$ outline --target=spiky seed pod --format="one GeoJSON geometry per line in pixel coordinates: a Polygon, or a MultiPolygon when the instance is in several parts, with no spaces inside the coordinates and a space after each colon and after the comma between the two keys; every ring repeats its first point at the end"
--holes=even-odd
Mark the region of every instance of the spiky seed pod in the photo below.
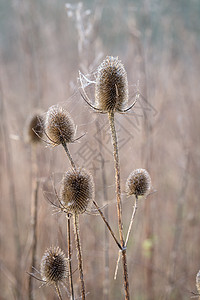
{"type": "Polygon", "coordinates": [[[200,269],[196,276],[196,287],[199,294],[200,294],[200,269]]]}
{"type": "Polygon", "coordinates": [[[42,141],[41,136],[42,138],[44,126],[44,118],[41,112],[37,111],[36,111],[27,118],[29,119],[27,119],[24,131],[24,137],[26,142],[32,144],[34,144],[42,141]]]}
{"type": "Polygon", "coordinates": [[[42,258],[40,268],[40,272],[43,280],[48,284],[52,284],[62,280],[68,276],[68,262],[63,251],[58,247],[56,247],[52,246],[46,250],[42,258]]]}
{"type": "Polygon", "coordinates": [[[86,210],[90,205],[91,204],[94,197],[94,185],[92,175],[87,172],[86,170],[82,169],[77,169],[79,170],[68,171],[64,176],[62,182],[60,193],[61,201],[65,208],[67,212],[74,214],[81,214],[85,212],[86,210]]]}
{"type": "Polygon", "coordinates": [[[117,57],[107,56],[105,60],[101,64],[98,68],[97,73],[95,88],[95,99],[96,107],[101,110],[105,112],[119,111],[122,110],[128,101],[128,85],[127,74],[123,65],[117,57]]]}
{"type": "Polygon", "coordinates": [[[129,176],[126,183],[126,189],[127,195],[129,195],[142,196],[144,195],[150,190],[151,186],[151,179],[149,173],[144,169],[137,169],[133,171],[129,176]]]}
{"type": "Polygon", "coordinates": [[[73,142],[73,140],[75,132],[75,127],[74,123],[69,114],[66,110],[59,106],[51,106],[47,112],[45,122],[45,133],[53,145],[58,145],[63,143],[64,142],[69,143],[73,142]]]}

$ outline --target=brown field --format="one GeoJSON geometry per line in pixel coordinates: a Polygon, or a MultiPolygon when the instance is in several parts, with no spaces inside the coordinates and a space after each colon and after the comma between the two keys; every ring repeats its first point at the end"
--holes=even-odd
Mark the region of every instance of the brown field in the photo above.
{"type": "MultiPolygon", "coordinates": [[[[39,179],[37,229],[36,267],[40,271],[40,261],[45,250],[52,245],[58,245],[67,254],[67,225],[65,213],[55,213],[47,198],[57,201],[53,186],[58,190],[62,174],[71,168],[62,146],[50,147],[42,141],[36,148],[25,142],[27,117],[37,109],[45,113],[51,105],[59,104],[69,112],[77,127],[76,138],[86,133],[81,139],[68,146],[76,164],[87,169],[93,175],[95,186],[95,199],[102,209],[118,239],[118,232],[114,170],[109,125],[107,115],[94,112],[82,99],[79,71],[93,81],[97,67],[107,55],[119,56],[127,72],[129,87],[129,103],[133,103],[136,90],[141,94],[135,106],[128,113],[115,115],[119,145],[124,233],[125,237],[130,221],[134,199],[125,195],[126,179],[135,168],[146,168],[151,176],[153,193],[139,200],[127,250],[128,269],[131,300],[171,300],[190,299],[192,292],[197,293],[195,282],[196,275],[200,268],[200,86],[200,38],[198,29],[200,25],[200,1],[155,1],[86,1],[81,5],[76,1],[65,8],[65,0],[10,1],[4,0],[0,5],[0,52],[0,135],[0,183],[0,300],[28,299],[28,285],[31,260],[31,200],[34,196],[35,179],[39,179]]],[[[119,250],[93,206],[91,211],[80,216],[80,231],[82,246],[85,285],[88,299],[118,300],[124,298],[122,266],[120,262],[117,280],[113,279],[119,250]]],[[[49,286],[41,286],[41,282],[34,280],[34,299],[58,299],[54,289],[49,286]]],[[[77,269],[76,249],[72,237],[72,262],[74,287],[76,298],[80,297],[79,273],[77,269]]],[[[87,86],[84,80],[85,90],[90,98],[94,102],[94,82],[87,86]]],[[[64,299],[70,299],[65,289],[70,287],[66,279],[65,286],[60,287],[64,299]]]]}

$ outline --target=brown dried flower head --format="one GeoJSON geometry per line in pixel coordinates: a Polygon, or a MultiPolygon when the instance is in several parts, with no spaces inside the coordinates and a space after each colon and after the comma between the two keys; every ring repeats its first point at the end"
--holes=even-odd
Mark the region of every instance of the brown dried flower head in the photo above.
{"type": "Polygon", "coordinates": [[[108,112],[117,111],[123,110],[124,106],[128,103],[128,86],[127,75],[124,67],[118,57],[107,56],[105,60],[101,64],[98,68],[97,73],[95,88],[95,99],[96,107],[104,112],[108,112]]]}
{"type": "Polygon", "coordinates": [[[200,269],[196,276],[196,287],[199,294],[200,294],[200,269]]]}
{"type": "Polygon", "coordinates": [[[83,169],[77,169],[79,170],[74,170],[66,172],[66,174],[64,175],[61,187],[60,193],[61,201],[67,212],[74,214],[81,214],[85,212],[86,210],[90,205],[91,204],[94,197],[94,185],[92,175],[87,172],[83,169]]]}
{"type": "Polygon", "coordinates": [[[129,176],[126,183],[126,189],[127,195],[129,195],[142,196],[146,194],[147,194],[151,187],[151,179],[149,173],[144,169],[137,169],[133,171],[129,176]]]}
{"type": "Polygon", "coordinates": [[[46,250],[42,258],[40,268],[40,272],[43,280],[48,284],[52,284],[62,280],[68,276],[68,262],[63,251],[58,247],[56,247],[52,246],[46,250]]]}
{"type": "Polygon", "coordinates": [[[73,140],[75,133],[75,126],[68,112],[61,107],[59,106],[51,106],[47,112],[45,122],[45,133],[53,145],[58,145],[64,143],[62,142],[71,143],[75,140],[73,140]]]}
{"type": "Polygon", "coordinates": [[[37,111],[28,117],[28,118],[26,122],[24,134],[25,140],[27,143],[34,144],[42,141],[41,137],[42,138],[44,126],[44,118],[41,112],[37,111]]]}

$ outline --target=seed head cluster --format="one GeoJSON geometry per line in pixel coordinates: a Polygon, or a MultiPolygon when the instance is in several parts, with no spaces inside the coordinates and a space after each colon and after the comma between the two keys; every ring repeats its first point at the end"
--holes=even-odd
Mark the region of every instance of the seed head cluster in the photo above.
{"type": "Polygon", "coordinates": [[[45,133],[53,145],[58,145],[63,143],[64,142],[69,143],[73,142],[73,140],[75,132],[75,125],[67,111],[62,108],[62,107],[57,106],[54,106],[50,107],[46,115],[45,124],[45,133]]]}
{"type": "Polygon", "coordinates": [[[95,88],[95,97],[96,107],[104,112],[119,111],[123,109],[125,105],[128,101],[128,86],[127,75],[124,67],[118,57],[107,56],[105,60],[101,64],[98,68],[97,73],[95,88]]]}
{"type": "Polygon", "coordinates": [[[42,258],[40,268],[41,275],[43,280],[48,284],[57,283],[57,282],[62,280],[68,276],[68,269],[67,267],[68,263],[64,253],[59,247],[54,247],[52,246],[46,250],[42,258]]]}
{"type": "Polygon", "coordinates": [[[144,169],[137,169],[133,171],[129,176],[126,183],[126,191],[128,195],[142,196],[146,194],[150,190],[151,184],[151,179],[149,173],[144,169]]]}
{"type": "Polygon", "coordinates": [[[42,141],[41,138],[43,134],[44,124],[44,120],[43,116],[41,112],[34,112],[33,114],[29,116],[26,122],[24,134],[26,142],[32,144],[38,143],[42,141]]]}
{"type": "Polygon", "coordinates": [[[200,294],[200,269],[196,276],[196,287],[199,294],[200,294]]]}
{"type": "Polygon", "coordinates": [[[74,214],[80,214],[84,213],[91,203],[94,197],[94,185],[92,176],[87,172],[83,169],[79,169],[77,170],[69,171],[64,175],[61,187],[60,195],[61,199],[61,201],[67,211],[68,212],[74,214]]]}

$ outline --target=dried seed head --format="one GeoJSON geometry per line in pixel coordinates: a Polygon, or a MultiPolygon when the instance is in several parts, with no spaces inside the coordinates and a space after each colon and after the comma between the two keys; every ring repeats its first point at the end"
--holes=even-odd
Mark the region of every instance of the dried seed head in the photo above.
{"type": "Polygon", "coordinates": [[[196,287],[199,294],[200,294],[200,269],[196,276],[196,287]]]}
{"type": "Polygon", "coordinates": [[[25,140],[27,143],[34,144],[42,141],[43,140],[39,137],[42,137],[43,133],[44,123],[44,119],[42,113],[38,111],[37,113],[37,111],[28,117],[28,118],[26,122],[24,134],[25,140]]]}
{"type": "Polygon", "coordinates": [[[98,68],[97,73],[95,88],[95,97],[96,107],[101,110],[105,112],[118,111],[122,110],[128,101],[128,86],[127,75],[124,67],[118,57],[107,56],[106,58],[98,68]]]}
{"type": "Polygon", "coordinates": [[[85,212],[86,210],[90,205],[94,197],[94,185],[92,175],[87,172],[83,169],[79,169],[77,170],[69,171],[64,175],[61,187],[60,195],[61,199],[61,201],[67,212],[74,214],[81,214],[85,212]]]}
{"type": "Polygon", "coordinates": [[[42,258],[40,268],[40,272],[43,280],[48,284],[57,283],[57,282],[62,280],[68,276],[68,269],[67,267],[68,263],[64,253],[59,247],[49,247],[45,252],[42,258]]]}
{"type": "Polygon", "coordinates": [[[142,196],[146,194],[150,189],[151,185],[151,179],[148,173],[145,169],[137,169],[133,171],[129,176],[126,183],[126,191],[128,195],[132,195],[133,194],[136,196],[142,196]]]}
{"type": "Polygon", "coordinates": [[[45,126],[45,133],[53,145],[58,145],[64,142],[69,143],[73,142],[73,140],[75,132],[75,125],[67,111],[66,111],[61,107],[57,106],[53,106],[51,107],[50,107],[46,115],[45,126]]]}

